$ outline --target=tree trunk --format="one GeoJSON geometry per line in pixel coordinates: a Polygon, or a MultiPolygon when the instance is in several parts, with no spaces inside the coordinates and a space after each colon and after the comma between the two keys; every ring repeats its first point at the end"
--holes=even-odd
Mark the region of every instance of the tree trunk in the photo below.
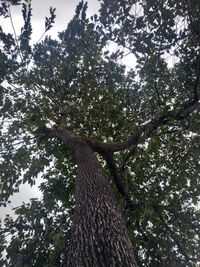
{"type": "Polygon", "coordinates": [[[122,213],[116,202],[115,198],[110,185],[104,174],[101,164],[97,159],[89,145],[83,142],[78,142],[77,144],[73,144],[73,150],[74,150],[78,166],[78,170],[76,182],[76,192],[75,196],[76,200],[76,206],[73,225],[71,238],[69,246],[64,256],[63,265],[65,267],[132,267],[136,267],[137,265],[135,261],[130,241],[127,232],[124,221],[122,217],[122,213]]]}

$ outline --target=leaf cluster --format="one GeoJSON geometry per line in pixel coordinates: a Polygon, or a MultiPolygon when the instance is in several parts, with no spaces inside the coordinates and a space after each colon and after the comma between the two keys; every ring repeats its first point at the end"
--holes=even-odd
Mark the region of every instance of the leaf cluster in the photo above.
{"type": "MultiPolygon", "coordinates": [[[[108,142],[126,140],[148,122],[172,110],[179,111],[184,103],[193,99],[199,92],[200,61],[199,56],[198,30],[200,9],[198,3],[188,6],[188,1],[177,1],[103,0],[101,4],[100,14],[87,18],[87,3],[81,1],[76,9],[75,15],[68,25],[65,31],[61,32],[56,40],[48,36],[31,47],[29,43],[31,36],[31,6],[26,4],[22,6],[24,22],[20,38],[16,39],[12,33],[6,33],[0,28],[0,36],[3,47],[0,53],[0,77],[2,82],[0,99],[1,103],[1,153],[0,202],[3,206],[12,194],[19,189],[20,184],[28,183],[32,186],[39,177],[43,179],[41,186],[43,197],[41,202],[34,200],[16,209],[17,219],[7,217],[1,230],[0,240],[7,252],[7,258],[1,257],[1,262],[7,266],[12,266],[17,261],[20,266],[59,266],[60,256],[68,240],[74,206],[74,183],[76,172],[76,164],[68,149],[57,138],[45,139],[39,129],[49,126],[57,128],[61,112],[67,115],[66,124],[75,134],[108,142]],[[129,54],[134,62],[134,67],[129,68],[122,63],[129,54]],[[5,235],[10,235],[11,239],[6,243],[5,235]]],[[[134,246],[139,266],[178,266],[195,266],[199,258],[199,212],[197,208],[200,193],[199,174],[200,176],[199,155],[200,136],[199,127],[200,119],[198,109],[183,119],[172,118],[155,131],[139,144],[137,151],[124,162],[127,152],[121,152],[115,155],[116,166],[124,165],[123,182],[125,189],[136,204],[134,207],[127,205],[112,179],[112,175],[108,174],[117,198],[122,207],[134,246]]],[[[50,8],[50,18],[46,18],[45,31],[51,28],[55,19],[55,9],[50,8]]],[[[0,10],[0,14],[7,18],[6,3],[0,10]]],[[[20,1],[9,1],[10,4],[19,4],[20,1]]],[[[101,158],[103,167],[106,162],[101,158]]]]}

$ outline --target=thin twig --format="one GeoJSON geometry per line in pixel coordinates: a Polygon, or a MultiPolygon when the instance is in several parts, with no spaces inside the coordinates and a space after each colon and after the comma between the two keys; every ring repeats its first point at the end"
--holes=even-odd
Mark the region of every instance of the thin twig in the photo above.
{"type": "Polygon", "coordinates": [[[19,52],[19,55],[21,59],[21,61],[23,61],[23,57],[22,57],[19,44],[17,38],[17,36],[13,21],[12,16],[11,10],[10,7],[10,3],[8,6],[9,14],[9,16],[12,28],[14,33],[14,37],[16,45],[18,51],[16,52],[19,52]]]}

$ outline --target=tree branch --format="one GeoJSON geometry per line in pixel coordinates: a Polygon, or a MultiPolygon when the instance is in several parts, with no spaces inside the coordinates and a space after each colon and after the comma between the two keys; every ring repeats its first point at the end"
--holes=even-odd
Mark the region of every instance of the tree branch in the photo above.
{"type": "Polygon", "coordinates": [[[106,161],[110,172],[113,178],[113,180],[119,193],[121,194],[124,200],[126,205],[125,209],[130,208],[128,209],[134,210],[138,208],[139,208],[139,204],[135,201],[129,196],[128,192],[126,192],[125,188],[123,183],[121,170],[118,168],[113,157],[113,153],[111,152],[109,152],[103,155],[106,161]]]}
{"type": "Polygon", "coordinates": [[[105,153],[105,158],[110,171],[113,177],[113,179],[115,183],[117,188],[120,193],[125,199],[126,200],[127,200],[127,196],[125,190],[125,189],[122,183],[122,177],[118,168],[115,162],[113,157],[113,153],[107,153],[106,155],[105,153]]]}
{"type": "Polygon", "coordinates": [[[15,43],[17,48],[17,52],[19,52],[19,55],[22,62],[23,60],[23,59],[20,48],[18,41],[16,32],[13,21],[12,16],[10,5],[9,3],[8,6],[9,16],[11,24],[13,30],[15,43]]]}
{"type": "Polygon", "coordinates": [[[38,136],[39,138],[44,139],[48,138],[57,137],[57,136],[56,132],[54,128],[50,128],[45,125],[42,127],[40,127],[37,131],[38,134],[39,132],[38,136]]]}
{"type": "MultiPolygon", "coordinates": [[[[117,167],[113,158],[113,154],[109,153],[108,152],[105,156],[108,166],[112,175],[113,175],[113,179],[119,192],[122,196],[125,201],[126,205],[126,209],[127,208],[132,211],[137,209],[146,204],[144,203],[137,203],[130,198],[123,185],[122,178],[119,168],[117,167]]],[[[196,261],[196,259],[189,256],[187,254],[184,248],[177,238],[175,234],[165,221],[160,211],[161,209],[165,208],[159,205],[155,204],[150,206],[154,209],[154,210],[158,216],[158,217],[166,230],[170,235],[174,242],[177,246],[180,252],[185,258],[188,261],[196,261]]],[[[139,228],[138,229],[142,235],[142,236],[146,241],[148,240],[138,224],[139,228]]],[[[160,257],[159,253],[156,253],[158,258],[160,258],[160,257]]]]}
{"type": "MultiPolygon", "coordinates": [[[[127,141],[108,143],[93,139],[85,138],[95,151],[101,153],[106,153],[107,151],[114,152],[112,153],[117,152],[129,149],[131,149],[133,153],[137,148],[138,144],[143,142],[148,138],[150,137],[152,133],[160,127],[166,124],[170,121],[172,120],[176,120],[178,121],[183,120],[189,116],[189,114],[195,110],[200,107],[200,103],[196,100],[192,100],[192,101],[185,103],[177,110],[173,109],[173,110],[164,111],[162,114],[155,117],[149,122],[145,124],[136,130],[135,134],[132,135],[127,141]]],[[[128,159],[128,156],[125,157],[128,159]]]]}
{"type": "Polygon", "coordinates": [[[66,129],[67,128],[67,124],[66,120],[67,118],[67,114],[65,110],[63,109],[65,108],[61,108],[60,114],[60,118],[58,128],[59,130],[66,129]]]}

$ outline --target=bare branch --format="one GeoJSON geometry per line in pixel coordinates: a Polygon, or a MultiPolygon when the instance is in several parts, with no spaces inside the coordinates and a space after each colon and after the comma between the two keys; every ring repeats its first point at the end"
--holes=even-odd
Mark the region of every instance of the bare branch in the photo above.
{"type": "Polygon", "coordinates": [[[10,4],[8,4],[9,16],[10,20],[14,35],[14,38],[16,45],[18,51],[16,52],[19,52],[19,55],[21,59],[22,62],[23,60],[21,53],[19,44],[17,38],[17,36],[13,21],[12,16],[11,9],[10,8],[10,4]]]}

